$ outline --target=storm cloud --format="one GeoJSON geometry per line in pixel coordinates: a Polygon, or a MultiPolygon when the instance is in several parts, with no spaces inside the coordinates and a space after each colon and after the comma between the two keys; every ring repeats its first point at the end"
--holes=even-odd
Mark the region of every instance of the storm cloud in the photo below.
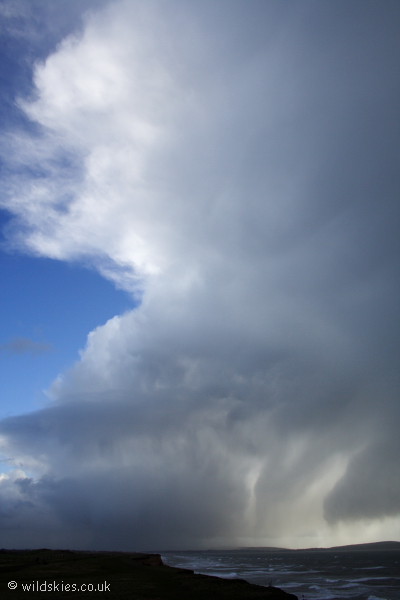
{"type": "Polygon", "coordinates": [[[1,522],[3,546],[51,545],[90,548],[171,548],[234,544],[325,545],[393,537],[400,524],[400,481],[398,477],[399,359],[398,269],[399,251],[398,103],[399,7],[396,2],[174,2],[113,2],[86,16],[82,30],[67,37],[34,71],[34,93],[17,101],[35,132],[9,131],[1,147],[9,168],[1,204],[13,215],[8,244],[29,254],[89,264],[131,294],[140,305],[91,331],[77,363],[57,378],[49,391],[49,404],[43,410],[2,420],[0,430],[4,455],[12,458],[15,469],[1,476],[1,522]]]}

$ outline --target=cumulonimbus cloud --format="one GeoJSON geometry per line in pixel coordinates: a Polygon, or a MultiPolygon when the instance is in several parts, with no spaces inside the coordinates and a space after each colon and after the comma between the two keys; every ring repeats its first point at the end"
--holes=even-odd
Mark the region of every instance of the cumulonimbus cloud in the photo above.
{"type": "MultiPolygon", "coordinates": [[[[79,547],[147,548],[242,542],[304,545],[303,541],[349,541],[334,529],[339,520],[386,520],[374,534],[383,536],[400,511],[399,497],[385,436],[397,436],[390,425],[397,411],[395,284],[397,235],[393,218],[397,197],[394,186],[385,182],[393,170],[392,117],[397,110],[392,78],[394,23],[382,33],[378,23],[387,18],[378,9],[361,20],[357,3],[351,3],[349,22],[358,24],[356,33],[337,15],[328,7],[306,3],[302,9],[268,2],[262,6],[236,2],[221,10],[207,1],[202,9],[178,2],[170,13],[162,3],[113,2],[88,18],[82,33],[68,37],[35,71],[35,96],[18,102],[37,128],[36,134],[9,134],[7,197],[1,202],[15,216],[10,242],[26,251],[56,259],[89,261],[116,284],[141,297],[141,306],[91,331],[79,362],[54,382],[48,408],[1,421],[3,448],[19,470],[2,478],[11,542],[27,547],[27,536],[14,537],[18,526],[49,545],[56,538],[79,547]],[[380,503],[368,491],[374,480],[390,499],[380,503]],[[364,491],[364,503],[351,502],[355,484],[364,491]],[[371,479],[360,474],[368,462],[371,479]],[[320,30],[330,34],[322,43],[320,30]]],[[[366,534],[352,525],[351,532],[363,540],[366,534]]]]}

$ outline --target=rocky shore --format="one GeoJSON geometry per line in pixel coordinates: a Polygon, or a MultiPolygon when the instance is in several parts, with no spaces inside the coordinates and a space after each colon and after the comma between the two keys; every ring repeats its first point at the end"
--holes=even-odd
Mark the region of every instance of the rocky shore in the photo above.
{"type": "Polygon", "coordinates": [[[70,597],[74,600],[91,597],[113,600],[270,600],[297,600],[297,597],[272,586],[266,587],[258,586],[239,579],[227,579],[196,574],[192,570],[174,568],[164,565],[159,554],[150,554],[119,552],[93,552],[43,549],[39,550],[0,550],[0,598],[18,600],[22,598],[42,599],[70,597]]]}

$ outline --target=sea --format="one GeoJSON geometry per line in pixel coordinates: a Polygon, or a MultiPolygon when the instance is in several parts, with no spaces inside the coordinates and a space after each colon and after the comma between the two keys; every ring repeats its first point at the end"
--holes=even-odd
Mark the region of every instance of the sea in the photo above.
{"type": "Polygon", "coordinates": [[[274,551],[262,549],[239,549],[235,550],[178,551],[162,552],[163,563],[171,566],[190,569],[198,573],[226,578],[240,578],[252,583],[264,586],[272,585],[295,595],[301,600],[400,600],[400,550],[346,551],[324,550],[284,550],[274,551]]]}

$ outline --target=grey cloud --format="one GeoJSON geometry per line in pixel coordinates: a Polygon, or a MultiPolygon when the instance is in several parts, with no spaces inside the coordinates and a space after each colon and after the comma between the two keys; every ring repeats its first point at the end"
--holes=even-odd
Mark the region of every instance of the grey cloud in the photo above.
{"type": "MultiPolygon", "coordinates": [[[[86,36],[71,43],[70,52],[110,46],[124,75],[120,82],[117,68],[103,73],[116,78],[121,90],[100,117],[89,88],[81,92],[91,117],[63,90],[69,108],[49,123],[84,159],[81,177],[71,182],[71,200],[52,228],[44,229],[41,218],[14,207],[19,220],[29,225],[36,251],[70,259],[76,248],[117,284],[143,291],[141,306],[92,331],[79,362],[52,385],[50,406],[34,413],[1,421],[0,427],[6,455],[15,457],[27,474],[5,482],[7,501],[21,507],[20,522],[37,527],[46,516],[39,540],[51,540],[51,529],[60,539],[78,547],[150,548],[289,539],[293,545],[309,531],[320,532],[326,544],[354,540],[335,537],[337,521],[379,520],[399,515],[396,460],[398,403],[398,246],[397,107],[399,87],[395,62],[399,13],[397,5],[353,2],[332,3],[230,2],[180,3],[167,16],[162,3],[149,3],[151,10],[132,2],[114,3],[87,23],[86,36]],[[134,65],[141,85],[134,89],[135,111],[131,112],[123,91],[134,65]],[[156,125],[147,139],[124,137],[130,125],[156,125]],[[85,140],[76,140],[76,122],[85,127],[85,140]],[[136,23],[138,46],[132,46],[132,28],[136,23]],[[115,139],[122,140],[124,151],[118,155],[115,139]],[[99,226],[93,233],[93,213],[99,226]],[[148,265],[160,268],[149,275],[148,265]],[[141,64],[134,62],[139,47],[141,64]]],[[[52,166],[40,191],[53,211],[55,187],[63,178],[52,166]]],[[[42,89],[43,103],[30,106],[38,118],[46,119],[54,108],[42,89]]],[[[71,58],[64,46],[58,59],[71,58]]],[[[55,146],[44,136],[50,155],[55,146]]],[[[26,546],[23,534],[13,539],[26,546]]]]}
{"type": "Polygon", "coordinates": [[[344,475],[336,485],[325,501],[325,513],[328,520],[335,522],[342,520],[346,521],[356,518],[370,519],[379,516],[398,515],[400,508],[400,487],[396,473],[400,448],[399,442],[390,431],[390,424],[388,426],[386,435],[387,439],[366,444],[366,448],[360,451],[351,461],[344,475]]]}
{"type": "Polygon", "coordinates": [[[24,354],[40,355],[41,354],[46,353],[52,350],[51,344],[36,341],[29,338],[23,337],[16,337],[3,344],[0,344],[0,352],[6,352],[6,353],[19,355],[24,354]]]}
{"type": "Polygon", "coordinates": [[[145,548],[175,544],[189,546],[195,539],[197,544],[219,536],[230,537],[240,524],[240,515],[247,499],[240,481],[246,471],[234,457],[236,452],[224,425],[224,407],[217,413],[215,404],[211,412],[203,407],[196,409],[170,402],[166,407],[154,406],[150,417],[149,407],[136,409],[111,403],[105,410],[97,406],[62,408],[3,422],[3,434],[16,433],[14,439],[21,455],[24,450],[43,457],[47,465],[53,462],[53,475],[43,477],[35,483],[30,480],[17,480],[15,485],[24,502],[48,513],[59,528],[71,528],[79,533],[73,543],[77,544],[84,534],[85,543],[97,547],[129,548],[133,545],[145,548]],[[217,439],[217,430],[227,443],[217,439]],[[55,473],[62,463],[62,473],[55,473]],[[125,525],[123,532],[120,526],[123,521],[125,525]]]}

